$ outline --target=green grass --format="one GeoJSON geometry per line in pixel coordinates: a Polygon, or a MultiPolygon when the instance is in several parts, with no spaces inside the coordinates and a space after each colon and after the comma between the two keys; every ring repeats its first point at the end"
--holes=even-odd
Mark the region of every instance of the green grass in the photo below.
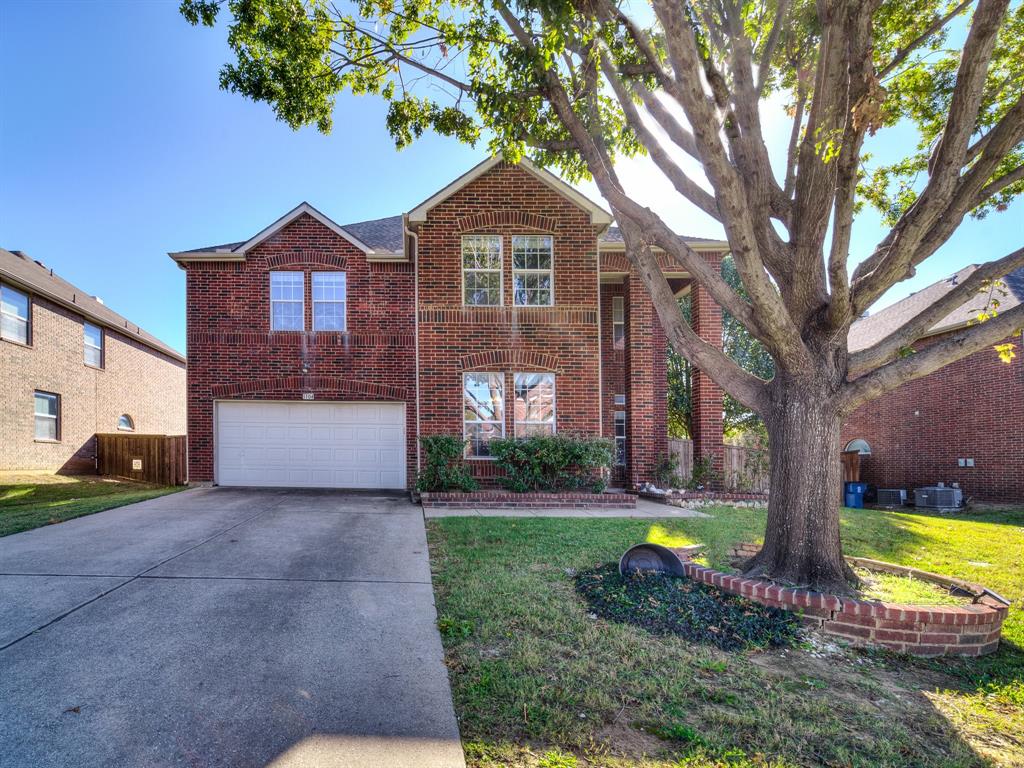
{"type": "Polygon", "coordinates": [[[981,583],[1014,600],[1000,651],[983,659],[924,661],[866,652],[825,659],[808,651],[730,652],[595,617],[573,591],[575,573],[616,560],[628,546],[646,540],[677,545],[703,542],[711,565],[724,566],[731,543],[758,540],[763,532],[764,510],[715,508],[712,519],[661,520],[518,518],[444,518],[429,522],[429,534],[438,610],[467,759],[470,766],[538,766],[573,757],[580,767],[647,768],[730,766],[1024,766],[1024,585],[1024,510],[955,515],[923,515],[851,509],[843,512],[843,534],[848,554],[900,563],[981,583]]]}
{"type": "Polygon", "coordinates": [[[182,489],[178,487],[165,487],[127,481],[88,476],[17,475],[0,479],[0,537],[50,524],[59,523],[86,515],[172,493],[182,489]]]}
{"type": "Polygon", "coordinates": [[[957,605],[971,602],[969,597],[955,595],[948,589],[938,584],[907,576],[870,571],[864,568],[854,568],[855,573],[861,581],[857,594],[862,599],[902,604],[935,605],[957,605]]]}

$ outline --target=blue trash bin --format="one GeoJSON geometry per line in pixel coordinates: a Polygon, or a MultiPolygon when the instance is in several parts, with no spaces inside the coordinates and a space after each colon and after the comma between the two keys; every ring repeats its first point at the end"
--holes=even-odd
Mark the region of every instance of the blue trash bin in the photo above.
{"type": "Polygon", "coordinates": [[[867,484],[862,482],[847,482],[845,485],[845,491],[848,493],[857,493],[863,496],[867,489],[867,484]]]}
{"type": "Polygon", "coordinates": [[[846,507],[853,508],[863,508],[863,504],[864,494],[861,492],[847,491],[844,495],[844,503],[846,507]]]}

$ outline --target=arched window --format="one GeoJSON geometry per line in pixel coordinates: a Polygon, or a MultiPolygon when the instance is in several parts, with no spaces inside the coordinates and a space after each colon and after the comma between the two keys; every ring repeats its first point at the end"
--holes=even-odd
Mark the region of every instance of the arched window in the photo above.
{"type": "Polygon", "coordinates": [[[853,451],[857,451],[862,455],[871,455],[871,448],[868,442],[863,439],[854,439],[848,443],[845,449],[848,452],[853,451]]]}
{"type": "Polygon", "coordinates": [[[133,420],[128,414],[124,414],[119,417],[117,426],[118,430],[127,431],[134,431],[135,427],[133,420]]]}

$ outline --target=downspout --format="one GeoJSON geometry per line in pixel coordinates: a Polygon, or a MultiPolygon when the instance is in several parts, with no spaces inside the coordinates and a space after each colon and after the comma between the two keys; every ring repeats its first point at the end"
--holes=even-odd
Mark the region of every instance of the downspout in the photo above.
{"type": "Polygon", "coordinates": [[[403,243],[403,249],[407,246],[408,238],[412,238],[414,244],[412,256],[414,265],[414,348],[415,370],[415,402],[416,472],[421,468],[421,456],[420,395],[420,370],[418,300],[418,234],[408,227],[408,215],[403,212],[403,229],[406,236],[403,243]]]}

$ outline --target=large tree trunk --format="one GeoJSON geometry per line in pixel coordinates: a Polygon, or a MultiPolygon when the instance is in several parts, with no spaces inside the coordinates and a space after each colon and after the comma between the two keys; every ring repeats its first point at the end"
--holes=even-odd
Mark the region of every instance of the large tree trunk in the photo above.
{"type": "Polygon", "coordinates": [[[849,592],[855,577],[843,558],[839,532],[839,514],[841,489],[840,440],[841,417],[827,394],[801,384],[791,383],[777,393],[772,411],[765,415],[769,441],[771,483],[765,541],[762,551],[746,564],[745,575],[765,577],[786,584],[842,593],[849,592]]]}

